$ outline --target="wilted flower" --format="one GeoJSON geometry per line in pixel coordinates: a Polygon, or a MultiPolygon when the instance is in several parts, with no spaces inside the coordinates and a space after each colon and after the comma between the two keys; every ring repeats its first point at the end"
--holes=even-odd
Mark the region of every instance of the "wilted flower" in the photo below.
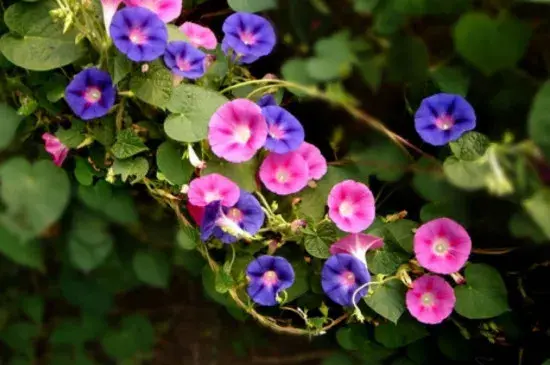
{"type": "Polygon", "coordinates": [[[275,98],[272,94],[267,94],[263,96],[258,100],[257,105],[261,107],[262,108],[270,106],[276,106],[278,105],[275,98]]]}
{"type": "Polygon", "coordinates": [[[309,179],[319,180],[326,174],[327,170],[327,162],[326,160],[317,147],[307,142],[303,142],[296,151],[296,152],[304,158],[308,166],[309,174],[309,179]]]}
{"type": "Polygon", "coordinates": [[[103,15],[104,22],[107,33],[110,33],[110,26],[112,19],[118,8],[122,0],[101,0],[103,15]]]}
{"type": "Polygon", "coordinates": [[[253,261],[247,266],[246,273],[249,280],[249,284],[247,288],[247,293],[254,302],[260,305],[267,306],[273,306],[277,305],[277,296],[281,291],[291,287],[295,279],[294,271],[291,265],[285,258],[276,256],[262,255],[253,261]]]}
{"type": "Polygon", "coordinates": [[[196,79],[202,77],[205,72],[205,60],[206,54],[186,42],[181,41],[169,42],[164,55],[164,61],[166,65],[174,74],[190,79],[196,79]]]}
{"type": "Polygon", "coordinates": [[[183,0],[124,0],[126,5],[132,7],[141,7],[146,8],[150,10],[156,14],[163,22],[167,23],[179,17],[182,11],[183,0]]]}
{"type": "Polygon", "coordinates": [[[245,63],[251,63],[255,61],[260,57],[268,55],[273,50],[276,40],[275,32],[271,24],[263,17],[249,13],[237,12],[228,17],[225,21],[222,28],[225,36],[222,42],[222,49],[227,55],[230,48],[235,52],[240,62],[245,63]]]}
{"type": "Polygon", "coordinates": [[[297,119],[290,113],[283,108],[278,106],[267,106],[262,108],[262,113],[264,116],[268,126],[268,133],[265,148],[270,151],[281,154],[294,151],[303,143],[305,134],[303,127],[297,119]]]}
{"type": "Polygon", "coordinates": [[[456,300],[453,288],[441,277],[434,275],[425,275],[415,280],[412,284],[412,289],[408,290],[406,297],[406,305],[409,312],[414,317],[420,322],[428,324],[436,324],[440,323],[445,319],[450,316],[454,308],[456,300]]]}
{"type": "Polygon", "coordinates": [[[251,101],[244,99],[236,99],[222,105],[214,114],[211,118],[209,124],[208,140],[213,152],[218,156],[232,162],[243,162],[252,158],[256,152],[264,145],[267,135],[267,124],[261,112],[261,108],[251,101]]]}
{"type": "Polygon", "coordinates": [[[45,143],[45,149],[51,156],[53,161],[57,166],[61,166],[66,158],[70,149],[64,145],[58,138],[53,135],[49,133],[45,133],[41,136],[45,143]]]}
{"type": "Polygon", "coordinates": [[[370,282],[371,278],[366,266],[362,261],[351,255],[347,254],[337,254],[330,257],[324,264],[321,274],[321,282],[323,290],[330,299],[341,306],[354,306],[358,300],[365,296],[368,290],[366,284],[370,282]],[[361,286],[362,288],[354,295],[361,286]]]}
{"type": "Polygon", "coordinates": [[[217,173],[213,173],[195,179],[191,181],[188,193],[189,202],[194,205],[203,207],[214,201],[220,200],[223,206],[233,206],[239,200],[240,191],[237,185],[229,179],[217,173]]]}
{"type": "Polygon", "coordinates": [[[361,183],[351,180],[345,180],[335,185],[330,192],[328,197],[329,217],[342,231],[353,233],[357,233],[363,231],[371,225],[375,217],[375,203],[373,194],[367,186],[361,183]]]}
{"type": "Polygon", "coordinates": [[[376,236],[360,233],[356,233],[345,236],[330,246],[330,252],[332,255],[341,254],[350,254],[360,260],[366,265],[366,254],[369,249],[377,249],[383,247],[384,243],[382,238],[376,236]]]}
{"type": "Polygon", "coordinates": [[[69,84],[65,90],[65,98],[72,111],[79,117],[85,120],[88,120],[101,117],[107,114],[115,101],[116,92],[109,74],[96,68],[88,68],[78,73],[69,84]]]}
{"type": "Polygon", "coordinates": [[[166,26],[156,14],[146,8],[138,7],[128,7],[116,12],[112,20],[110,27],[110,33],[114,44],[119,51],[123,53],[130,59],[137,62],[150,61],[154,60],[161,56],[165,51],[167,43],[168,35],[166,26]]]}
{"type": "Polygon", "coordinates": [[[442,274],[450,274],[459,271],[464,265],[468,259],[472,247],[472,243],[468,232],[458,223],[448,218],[439,218],[428,222],[419,227],[416,232],[414,238],[414,250],[418,261],[421,266],[435,273],[442,274]]]}
{"type": "Polygon", "coordinates": [[[451,141],[457,140],[464,133],[475,128],[476,124],[476,117],[474,109],[463,97],[459,95],[441,93],[428,97],[423,100],[415,115],[415,128],[423,140],[428,143],[437,146],[444,145],[451,141]]]}
{"type": "Polygon", "coordinates": [[[306,186],[309,178],[308,169],[306,162],[300,155],[295,152],[290,152],[285,154],[270,153],[261,164],[259,174],[260,179],[267,189],[279,195],[287,195],[298,192],[306,186]]]}
{"type": "Polygon", "coordinates": [[[217,45],[217,40],[215,34],[208,28],[192,22],[184,22],[179,28],[182,32],[188,39],[191,44],[196,47],[200,47],[211,50],[215,49],[217,45]]]}

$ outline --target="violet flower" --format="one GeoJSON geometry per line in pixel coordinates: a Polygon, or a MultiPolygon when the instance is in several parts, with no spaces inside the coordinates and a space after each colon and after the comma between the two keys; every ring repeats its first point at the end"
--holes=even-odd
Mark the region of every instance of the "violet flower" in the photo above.
{"type": "Polygon", "coordinates": [[[69,84],[65,90],[65,98],[69,106],[76,115],[84,120],[88,120],[101,117],[107,114],[115,101],[116,92],[109,74],[96,68],[88,68],[78,73],[69,84]]]}
{"type": "Polygon", "coordinates": [[[277,296],[281,291],[291,287],[295,279],[295,273],[290,263],[285,258],[275,256],[263,255],[251,262],[246,269],[246,273],[249,280],[247,291],[252,300],[259,305],[268,306],[273,306],[277,305],[277,296]]]}
{"type": "Polygon", "coordinates": [[[167,47],[164,56],[164,61],[167,67],[176,75],[189,79],[196,79],[202,77],[206,71],[205,66],[205,60],[206,54],[185,41],[176,41],[174,42],[170,42],[167,47]]]}
{"type": "Polygon", "coordinates": [[[351,255],[347,254],[337,254],[330,257],[325,263],[321,273],[321,282],[323,290],[330,299],[339,305],[349,307],[354,306],[360,298],[364,297],[367,293],[367,289],[366,284],[370,282],[371,278],[366,266],[362,261],[351,255]],[[355,294],[360,287],[362,288],[355,294]]]}

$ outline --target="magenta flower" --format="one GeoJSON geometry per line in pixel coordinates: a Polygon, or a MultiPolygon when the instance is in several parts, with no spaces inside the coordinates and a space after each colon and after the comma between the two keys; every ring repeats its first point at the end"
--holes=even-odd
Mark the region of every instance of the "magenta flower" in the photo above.
{"type": "Polygon", "coordinates": [[[326,174],[327,170],[327,162],[326,160],[317,147],[304,141],[296,151],[300,155],[304,158],[308,166],[310,179],[319,180],[326,174]]]}
{"type": "Polygon", "coordinates": [[[267,124],[261,112],[261,108],[253,102],[246,99],[236,99],[222,105],[214,114],[211,118],[209,124],[208,140],[214,154],[231,162],[243,162],[251,159],[254,155],[265,143],[267,136],[267,124]]]}
{"type": "Polygon", "coordinates": [[[215,49],[217,45],[217,40],[215,34],[208,28],[192,22],[184,22],[179,28],[182,32],[188,39],[191,44],[196,47],[201,47],[206,49],[211,50],[215,49]]]}
{"type": "Polygon", "coordinates": [[[368,290],[366,284],[370,282],[371,278],[366,266],[359,260],[353,256],[348,254],[337,254],[330,257],[325,263],[321,272],[321,282],[323,290],[328,297],[337,304],[344,306],[353,306],[363,297],[367,294],[368,290]]]}
{"type": "Polygon", "coordinates": [[[96,68],[92,67],[84,70],[75,75],[73,79],[65,89],[65,98],[72,111],[79,117],[84,120],[88,120],[101,117],[107,114],[115,102],[116,92],[109,74],[96,68]]]}
{"type": "Polygon", "coordinates": [[[465,264],[468,259],[472,247],[472,243],[469,235],[465,229],[458,223],[448,218],[438,218],[424,224],[417,229],[414,238],[414,250],[418,261],[421,266],[435,273],[442,274],[450,274],[459,271],[465,264]]]}
{"type": "Polygon", "coordinates": [[[442,278],[436,275],[431,275],[427,274],[417,279],[412,284],[412,289],[408,290],[406,297],[406,305],[409,312],[412,316],[416,318],[419,322],[427,324],[436,324],[440,323],[445,319],[450,316],[454,308],[456,300],[453,288],[442,278]]]}
{"type": "Polygon", "coordinates": [[[167,23],[179,17],[182,11],[183,0],[124,0],[124,2],[127,6],[134,7],[141,7],[146,8],[150,10],[156,14],[163,22],[167,23]]]}
{"type": "Polygon", "coordinates": [[[383,247],[384,243],[382,238],[376,236],[360,233],[353,233],[342,238],[330,246],[330,252],[332,255],[341,254],[349,254],[354,256],[360,260],[366,265],[366,254],[369,249],[377,249],[383,247]]]}
{"type": "Polygon", "coordinates": [[[375,203],[373,194],[367,186],[361,183],[351,180],[345,180],[335,185],[330,192],[328,197],[329,217],[342,231],[353,233],[357,233],[363,231],[371,225],[375,217],[375,203]]]}
{"type": "Polygon", "coordinates": [[[259,174],[260,179],[267,189],[279,195],[287,195],[298,192],[306,186],[309,180],[309,174],[307,164],[301,156],[295,152],[290,152],[285,154],[281,154],[271,153],[265,158],[260,167],[259,174]]]}
{"type": "Polygon", "coordinates": [[[110,26],[112,19],[118,8],[122,0],[101,0],[103,15],[104,22],[107,33],[110,34],[110,26]]]}
{"type": "Polygon", "coordinates": [[[236,204],[240,195],[240,189],[233,181],[219,174],[214,173],[193,179],[189,185],[188,197],[189,201],[192,205],[202,207],[207,206],[209,203],[220,200],[223,206],[230,207],[236,204]]]}
{"type": "Polygon", "coordinates": [[[247,291],[252,300],[259,305],[268,306],[273,306],[277,305],[277,296],[281,291],[291,287],[295,279],[295,273],[290,263],[285,258],[276,256],[262,255],[250,263],[247,267],[246,272],[249,283],[247,291]]]}
{"type": "Polygon", "coordinates": [[[64,145],[58,138],[53,135],[49,133],[45,133],[41,136],[45,144],[45,149],[51,156],[54,162],[57,166],[61,166],[66,158],[70,149],[64,145]]]}
{"type": "Polygon", "coordinates": [[[294,151],[303,143],[305,134],[304,130],[300,122],[290,113],[280,106],[266,106],[261,109],[268,126],[268,136],[265,144],[265,148],[270,151],[281,154],[294,151]]]}

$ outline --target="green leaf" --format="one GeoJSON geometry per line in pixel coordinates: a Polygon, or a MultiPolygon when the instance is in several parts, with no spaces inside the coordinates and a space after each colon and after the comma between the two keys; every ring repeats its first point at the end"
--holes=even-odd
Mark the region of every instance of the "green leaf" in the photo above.
{"type": "MultiPolygon", "coordinates": [[[[290,58],[282,65],[281,70],[282,75],[285,80],[299,84],[305,86],[311,86],[315,85],[315,80],[308,72],[308,59],[290,58]]],[[[297,90],[298,89],[289,88],[289,91],[299,96],[304,95],[303,91],[297,90]]]]}
{"type": "Polygon", "coordinates": [[[453,156],[446,158],[443,166],[444,172],[450,183],[465,190],[476,190],[485,186],[485,178],[487,174],[486,167],[481,163],[477,161],[466,161],[460,160],[453,156]]]}
{"type": "Polygon", "coordinates": [[[528,122],[528,132],[531,139],[540,147],[547,158],[550,159],[550,81],[546,81],[537,93],[533,101],[530,112],[528,122]]]}
{"type": "Polygon", "coordinates": [[[454,29],[454,38],[455,46],[459,54],[486,75],[489,76],[499,71],[514,67],[523,56],[528,46],[531,35],[531,29],[521,21],[504,12],[495,20],[485,13],[472,12],[462,15],[454,29]]]}
{"type": "Polygon", "coordinates": [[[33,240],[25,242],[20,241],[17,237],[3,227],[0,226],[0,252],[15,263],[42,271],[46,270],[45,269],[43,253],[40,243],[33,240]]]}
{"type": "Polygon", "coordinates": [[[374,291],[364,299],[368,306],[380,315],[394,323],[397,323],[399,319],[405,310],[405,297],[406,287],[399,281],[393,280],[381,285],[374,286],[374,291]]]}
{"type": "Polygon", "coordinates": [[[162,288],[167,288],[169,283],[171,269],[169,260],[167,258],[162,252],[150,251],[139,251],[134,254],[132,262],[134,271],[139,279],[143,282],[152,286],[162,288]]]}
{"type": "Polygon", "coordinates": [[[109,67],[111,71],[111,75],[113,75],[113,84],[117,84],[130,74],[133,65],[131,60],[125,55],[117,51],[114,56],[109,58],[109,67]]]}
{"type": "Polygon", "coordinates": [[[415,173],[412,181],[412,185],[421,197],[430,201],[441,201],[451,199],[457,196],[458,190],[448,183],[442,170],[442,167],[439,162],[423,157],[415,164],[414,169],[415,173]]]}
{"type": "Polygon", "coordinates": [[[503,280],[498,271],[492,267],[484,264],[469,264],[465,270],[466,284],[455,287],[456,303],[455,309],[458,314],[470,319],[485,319],[495,317],[509,310],[507,298],[507,290],[503,280]]]}
{"type": "Polygon", "coordinates": [[[470,77],[467,72],[460,68],[448,66],[442,66],[432,71],[431,76],[434,81],[442,92],[446,93],[457,94],[462,96],[466,96],[470,83],[470,77]]]}
{"type": "Polygon", "coordinates": [[[126,190],[117,190],[113,191],[111,185],[104,180],[99,180],[92,186],[79,186],[78,191],[78,198],[89,207],[97,211],[102,213],[113,221],[122,224],[127,224],[136,222],[138,218],[132,198],[126,190]]]}
{"type": "Polygon", "coordinates": [[[95,339],[104,333],[105,330],[108,326],[103,318],[87,314],[85,314],[79,319],[71,318],[67,318],[58,323],[50,337],[50,342],[53,344],[62,345],[66,344],[73,345],[82,345],[86,342],[95,339]]]}
{"type": "Polygon", "coordinates": [[[365,59],[361,59],[357,66],[362,77],[364,82],[370,87],[373,92],[375,92],[379,89],[382,79],[383,73],[383,69],[385,65],[385,57],[382,55],[378,55],[380,56],[369,57],[365,59]]]}
{"type": "Polygon", "coordinates": [[[70,184],[66,172],[56,166],[50,161],[38,161],[32,165],[21,157],[15,157],[4,163],[0,168],[0,175],[2,179],[1,194],[7,209],[1,218],[4,223],[10,223],[9,228],[23,238],[29,238],[39,234],[60,218],[69,201],[70,193],[70,184]]]}
{"type": "Polygon", "coordinates": [[[228,292],[231,288],[232,289],[235,284],[233,277],[228,273],[227,274],[224,270],[220,270],[216,273],[215,282],[215,290],[219,293],[223,294],[228,292]]]}
{"type": "Polygon", "coordinates": [[[44,312],[44,298],[37,296],[24,296],[21,300],[20,306],[23,312],[32,320],[38,325],[42,323],[44,312]]]}
{"type": "Polygon", "coordinates": [[[329,249],[332,243],[336,240],[337,236],[336,228],[332,222],[324,221],[317,225],[314,230],[308,228],[303,231],[304,236],[303,238],[306,251],[314,257],[324,259],[328,258],[331,254],[329,249]]]}
{"type": "Polygon", "coordinates": [[[374,10],[374,21],[373,28],[376,33],[383,35],[390,35],[397,32],[406,22],[406,17],[402,13],[395,11],[396,0],[387,0],[385,1],[379,0],[377,5],[374,10]]]}
{"type": "Polygon", "coordinates": [[[310,275],[310,267],[302,260],[292,260],[291,263],[295,273],[295,280],[291,287],[286,290],[286,299],[287,303],[292,301],[298,298],[308,291],[310,287],[309,281],[310,275]]]}
{"type": "Polygon", "coordinates": [[[209,160],[203,174],[218,173],[232,180],[243,189],[252,192],[258,190],[256,179],[256,173],[258,169],[258,163],[255,159],[242,163],[237,164],[219,159],[209,160]]]}
{"type": "Polygon", "coordinates": [[[349,75],[351,69],[351,65],[355,58],[352,48],[349,31],[343,30],[329,37],[318,40],[314,47],[316,56],[307,61],[307,70],[310,76],[319,81],[328,81],[349,75]]]}
{"type": "Polygon", "coordinates": [[[116,141],[111,148],[111,150],[114,156],[119,159],[125,159],[135,155],[141,152],[149,150],[148,148],[136,134],[130,129],[129,129],[118,132],[116,141]]]}
{"type": "Polygon", "coordinates": [[[112,251],[113,247],[113,240],[109,237],[105,241],[97,243],[91,243],[75,237],[74,237],[69,240],[69,244],[68,246],[70,258],[73,265],[84,272],[89,272],[101,265],[112,251]]]}
{"type": "Polygon", "coordinates": [[[421,38],[416,37],[402,36],[393,39],[388,58],[388,77],[391,82],[419,82],[423,81],[427,78],[428,74],[429,59],[428,50],[421,38]]]}
{"type": "Polygon", "coordinates": [[[532,219],[538,226],[542,232],[543,232],[547,239],[550,239],[550,225],[548,224],[548,220],[550,216],[550,188],[539,189],[533,196],[523,201],[523,205],[525,209],[532,219]]]}
{"type": "Polygon", "coordinates": [[[9,146],[9,145],[15,136],[16,131],[19,125],[22,120],[22,116],[18,115],[16,111],[8,105],[0,102],[0,119],[3,123],[0,123],[0,150],[2,150],[9,146]]]}
{"type": "Polygon", "coordinates": [[[408,15],[443,14],[450,14],[463,12],[470,7],[470,0],[449,0],[445,1],[433,0],[395,0],[395,10],[408,15]]]}
{"type": "Polygon", "coordinates": [[[83,158],[79,156],[75,156],[75,164],[74,175],[79,184],[86,186],[90,186],[93,182],[93,179],[95,175],[94,171],[90,163],[83,158]]]}
{"type": "Polygon", "coordinates": [[[79,146],[85,139],[84,130],[85,132],[85,125],[83,121],[79,120],[73,120],[69,129],[59,128],[55,134],[58,139],[68,148],[75,148],[79,146]]]}
{"type": "Polygon", "coordinates": [[[235,11],[252,13],[257,12],[274,9],[278,6],[277,5],[276,0],[226,0],[230,8],[235,11]]]}
{"type": "Polygon", "coordinates": [[[438,346],[441,352],[448,358],[454,361],[467,361],[471,359],[472,355],[472,347],[470,343],[462,336],[458,330],[450,326],[443,329],[437,337],[438,346]]]}
{"type": "MultiPolygon", "coordinates": [[[[380,274],[389,275],[394,273],[400,265],[408,261],[409,257],[409,254],[405,252],[395,243],[390,240],[385,240],[384,245],[382,248],[375,250],[370,250],[367,254],[367,262],[370,271],[375,274],[380,274]]],[[[375,231],[370,234],[379,235],[375,231]]]]}
{"type": "Polygon", "coordinates": [[[403,347],[408,345],[425,337],[429,334],[425,327],[421,324],[408,316],[406,316],[400,320],[397,324],[389,323],[384,323],[376,327],[374,334],[376,341],[377,341],[386,347],[391,349],[403,347]]]}
{"type": "Polygon", "coordinates": [[[511,234],[515,237],[522,238],[527,238],[539,243],[546,241],[547,239],[541,228],[537,225],[527,213],[523,211],[515,213],[510,219],[509,222],[509,230],[511,234]]]}
{"type": "Polygon", "coordinates": [[[33,342],[34,344],[34,338],[39,335],[39,327],[35,324],[28,322],[18,322],[12,324],[4,329],[0,335],[0,339],[9,347],[18,353],[25,354],[29,357],[31,357],[34,349],[33,342]]]}
{"type": "Polygon", "coordinates": [[[179,230],[177,234],[177,242],[180,247],[185,250],[194,250],[197,246],[198,242],[200,242],[199,236],[199,232],[194,228],[186,226],[182,226],[179,230]]]}
{"type": "Polygon", "coordinates": [[[170,98],[172,91],[173,76],[161,61],[157,60],[150,63],[148,71],[144,73],[140,70],[135,71],[131,74],[130,85],[130,90],[134,93],[136,97],[145,102],[159,108],[165,108],[170,98]]]}
{"type": "Polygon", "coordinates": [[[331,355],[323,360],[320,365],[352,365],[354,364],[354,360],[347,354],[343,352],[336,352],[331,355]]]}
{"type": "Polygon", "coordinates": [[[463,135],[457,140],[449,143],[450,147],[454,155],[460,160],[469,161],[473,161],[477,160],[482,157],[485,153],[490,144],[490,140],[484,135],[480,133],[473,131],[469,131],[463,135]]]}
{"type": "Polygon", "coordinates": [[[354,162],[363,175],[374,175],[378,179],[382,181],[389,181],[391,182],[399,180],[404,174],[407,168],[408,162],[408,158],[400,147],[388,140],[382,140],[368,146],[355,145],[345,158],[354,162]]]}
{"type": "Polygon", "coordinates": [[[469,221],[469,211],[467,201],[455,199],[456,200],[440,201],[433,202],[423,205],[420,211],[420,218],[422,222],[427,222],[437,218],[451,218],[465,226],[467,226],[469,221]]]}
{"type": "Polygon", "coordinates": [[[345,350],[350,351],[358,350],[362,343],[370,336],[366,327],[359,324],[347,324],[346,326],[339,329],[336,334],[336,338],[339,345],[345,350]]]}
{"type": "Polygon", "coordinates": [[[381,0],[354,0],[353,7],[354,5],[354,11],[359,12],[369,13],[373,11],[380,1],[381,0]]]}
{"type": "Polygon", "coordinates": [[[74,271],[65,269],[61,274],[61,277],[59,282],[62,295],[66,299],[68,303],[79,308],[85,312],[96,315],[104,315],[113,307],[113,296],[99,285],[94,278],[81,276],[74,271]]]}
{"type": "Polygon", "coordinates": [[[384,236],[385,239],[389,239],[398,244],[401,248],[407,252],[412,253],[413,251],[413,242],[414,234],[413,230],[417,228],[418,224],[413,221],[405,219],[401,219],[394,222],[388,223],[383,226],[385,231],[384,236]]]}
{"type": "Polygon", "coordinates": [[[160,145],[157,151],[156,159],[159,170],[170,183],[177,185],[182,185],[188,183],[194,168],[187,159],[182,159],[183,155],[183,150],[175,142],[166,141],[160,145]]]}
{"type": "Polygon", "coordinates": [[[95,139],[105,147],[110,147],[115,141],[116,126],[115,125],[115,118],[111,116],[106,116],[106,117],[87,122],[90,127],[91,125],[91,131],[95,139]]]}
{"type": "Polygon", "coordinates": [[[147,175],[149,168],[149,164],[147,160],[143,157],[136,157],[138,158],[122,160],[116,159],[112,167],[113,171],[116,175],[121,175],[122,181],[126,182],[126,181],[131,175],[135,178],[131,181],[131,185],[142,180],[147,175]]]}
{"type": "Polygon", "coordinates": [[[206,138],[210,119],[217,109],[228,101],[224,96],[214,91],[199,86],[188,84],[181,84],[174,90],[166,108],[175,114],[168,115],[164,125],[164,130],[169,137],[177,141],[186,142],[197,142],[206,138]]]}
{"type": "Polygon", "coordinates": [[[119,361],[132,359],[139,354],[147,354],[152,351],[155,339],[155,331],[150,321],[147,317],[139,315],[132,315],[122,319],[120,328],[110,330],[102,337],[101,342],[102,347],[106,354],[119,361]]]}

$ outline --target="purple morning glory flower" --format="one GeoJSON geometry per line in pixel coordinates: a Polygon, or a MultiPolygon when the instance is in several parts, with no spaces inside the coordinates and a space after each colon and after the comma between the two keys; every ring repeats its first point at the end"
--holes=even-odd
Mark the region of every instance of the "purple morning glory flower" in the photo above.
{"type": "Polygon", "coordinates": [[[65,98],[69,106],[76,115],[84,120],[88,120],[101,117],[107,114],[115,101],[116,92],[109,74],[96,68],[88,68],[78,73],[65,89],[65,98]]]}
{"type": "Polygon", "coordinates": [[[262,108],[262,113],[266,120],[268,127],[268,134],[265,146],[264,147],[268,150],[276,153],[283,154],[296,150],[304,141],[305,133],[303,128],[299,121],[290,113],[280,106],[268,106],[262,108]]]}
{"type": "Polygon", "coordinates": [[[225,36],[222,42],[222,49],[226,55],[231,48],[239,57],[239,61],[243,63],[252,63],[260,57],[268,55],[274,48],[276,41],[276,37],[275,32],[271,24],[264,18],[255,14],[241,12],[237,12],[228,17],[225,21],[222,28],[225,36]]]}
{"type": "Polygon", "coordinates": [[[205,60],[206,54],[185,41],[177,41],[173,42],[170,42],[167,47],[164,56],[164,61],[166,65],[174,74],[190,79],[196,79],[202,77],[205,72],[205,60]]]}
{"type": "Polygon", "coordinates": [[[370,281],[370,275],[365,264],[360,260],[349,254],[337,254],[330,257],[325,263],[321,273],[321,282],[323,290],[331,300],[343,306],[352,306],[356,304],[358,300],[366,295],[368,288],[364,287],[353,297],[356,290],[370,281]]]}
{"type": "Polygon", "coordinates": [[[112,20],[110,27],[110,34],[117,49],[124,54],[130,59],[137,62],[150,61],[157,59],[165,52],[168,36],[166,25],[155,13],[148,9],[140,7],[127,7],[116,12],[112,20]]]}
{"type": "Polygon", "coordinates": [[[246,271],[249,282],[247,291],[252,300],[259,305],[268,306],[273,306],[277,305],[277,296],[279,292],[288,288],[294,283],[295,278],[295,274],[291,265],[285,258],[276,256],[262,255],[248,265],[246,271]]]}
{"type": "Polygon", "coordinates": [[[445,145],[449,142],[457,140],[462,134],[475,128],[476,124],[476,116],[473,108],[463,97],[459,95],[440,93],[428,97],[423,100],[415,115],[415,128],[423,140],[428,143],[437,146],[445,145]]]}
{"type": "Polygon", "coordinates": [[[267,94],[263,96],[258,100],[257,105],[261,107],[262,108],[269,106],[276,106],[278,105],[275,98],[272,94],[267,94]]]}

